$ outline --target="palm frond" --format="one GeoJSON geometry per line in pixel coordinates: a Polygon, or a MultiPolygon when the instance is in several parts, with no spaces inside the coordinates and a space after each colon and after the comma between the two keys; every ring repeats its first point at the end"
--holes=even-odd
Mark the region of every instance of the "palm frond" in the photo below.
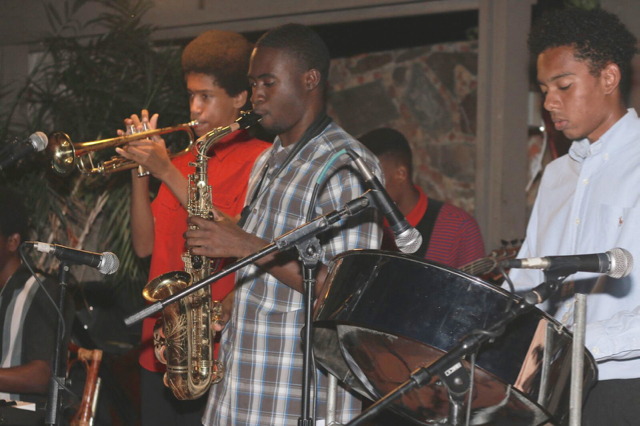
{"type": "MultiPolygon", "coordinates": [[[[124,118],[145,108],[158,113],[170,125],[188,121],[188,110],[180,64],[181,45],[157,47],[151,37],[156,28],[141,21],[153,5],[150,0],[67,0],[61,3],[50,1],[45,4],[46,15],[53,29],[40,43],[44,48],[25,84],[13,93],[14,98],[3,109],[0,118],[0,145],[13,133],[47,129],[64,131],[76,142],[100,139],[113,136],[124,118]],[[77,18],[78,11],[87,3],[99,3],[103,11],[96,19],[82,23],[77,18]],[[88,26],[97,26],[103,32],[91,37],[78,37],[88,26]],[[23,117],[22,110],[30,112],[23,117]]],[[[88,250],[111,250],[120,258],[121,266],[116,276],[104,277],[108,284],[139,297],[141,284],[147,281],[148,260],[138,259],[133,250],[130,238],[130,173],[120,173],[109,176],[84,176],[76,172],[64,177],[55,175],[44,158],[40,157],[27,163],[18,165],[5,174],[4,182],[19,188],[28,198],[34,239],[81,247],[88,250]]],[[[45,269],[53,270],[56,262],[46,258],[38,258],[45,269]]],[[[115,152],[95,154],[96,161],[112,156],[115,152]]],[[[7,101],[4,89],[0,87],[0,100],[7,101]]]]}

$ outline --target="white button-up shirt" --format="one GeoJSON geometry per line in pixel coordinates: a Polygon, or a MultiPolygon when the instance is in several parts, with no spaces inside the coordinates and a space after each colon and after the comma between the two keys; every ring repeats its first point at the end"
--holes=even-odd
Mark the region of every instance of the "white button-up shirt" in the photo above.
{"type": "MultiPolygon", "coordinates": [[[[640,121],[635,110],[629,109],[628,113],[606,132],[599,140],[592,144],[586,139],[574,142],[568,154],[550,163],[546,168],[528,226],[526,239],[518,257],[535,257],[559,255],[601,253],[615,247],[626,248],[640,263],[640,121]]],[[[587,314],[586,345],[598,362],[600,380],[640,377],[640,268],[629,276],[618,280],[590,273],[577,273],[566,280],[559,293],[542,307],[570,328],[573,322],[574,305],[573,301],[574,289],[587,294],[587,314]]],[[[513,269],[510,275],[518,291],[527,290],[543,281],[543,271],[513,269]]]]}

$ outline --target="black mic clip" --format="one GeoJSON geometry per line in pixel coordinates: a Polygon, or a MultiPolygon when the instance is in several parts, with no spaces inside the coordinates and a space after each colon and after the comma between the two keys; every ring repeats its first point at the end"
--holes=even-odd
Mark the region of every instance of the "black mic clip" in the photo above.
{"type": "Polygon", "coordinates": [[[316,235],[322,230],[327,228],[338,221],[345,216],[355,216],[371,204],[367,190],[365,194],[347,203],[339,210],[334,211],[325,215],[319,216],[313,220],[280,236],[273,241],[279,250],[282,250],[295,245],[299,244],[316,235]]]}

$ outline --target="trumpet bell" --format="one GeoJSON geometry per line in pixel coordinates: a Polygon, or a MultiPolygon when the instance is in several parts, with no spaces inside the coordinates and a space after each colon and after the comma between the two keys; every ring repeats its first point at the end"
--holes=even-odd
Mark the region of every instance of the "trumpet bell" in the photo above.
{"type": "Polygon", "coordinates": [[[74,146],[71,142],[70,138],[66,133],[57,131],[49,135],[49,143],[47,147],[47,150],[50,154],[52,158],[52,167],[58,174],[66,174],[72,171],[74,167],[76,155],[74,146]]]}
{"type": "Polygon", "coordinates": [[[193,281],[193,277],[191,273],[177,270],[160,275],[147,283],[143,290],[143,297],[150,302],[156,302],[165,299],[189,286],[193,281]]]}

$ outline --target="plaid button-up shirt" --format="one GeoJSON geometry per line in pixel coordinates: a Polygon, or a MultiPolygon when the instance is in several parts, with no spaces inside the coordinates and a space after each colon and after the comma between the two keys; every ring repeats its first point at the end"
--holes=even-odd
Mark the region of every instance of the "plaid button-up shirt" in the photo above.
{"type": "MultiPolygon", "coordinates": [[[[212,387],[203,421],[205,425],[297,425],[301,410],[303,349],[300,333],[304,320],[304,295],[279,282],[275,277],[252,265],[237,272],[234,312],[222,336],[220,358],[227,369],[223,382],[212,387]]],[[[248,201],[259,186],[261,194],[244,225],[245,230],[269,241],[305,223],[315,183],[323,167],[335,153],[345,148],[351,148],[359,154],[375,174],[381,178],[382,173],[374,156],[336,124],[332,123],[318,136],[310,141],[279,175],[271,182],[276,171],[294,146],[283,148],[279,139],[257,159],[251,174],[248,201]],[[258,184],[266,166],[268,168],[262,184],[258,184]]],[[[320,237],[324,250],[323,264],[338,254],[351,249],[378,249],[381,241],[381,229],[377,222],[375,212],[370,210],[343,221],[320,237]]],[[[364,192],[362,181],[347,155],[342,155],[329,170],[316,204],[316,214],[325,214],[341,207],[364,192]]],[[[340,386],[338,391],[336,420],[344,424],[360,412],[360,402],[340,386]]],[[[324,417],[325,411],[327,377],[318,372],[318,392],[317,417],[324,417]]]]}

